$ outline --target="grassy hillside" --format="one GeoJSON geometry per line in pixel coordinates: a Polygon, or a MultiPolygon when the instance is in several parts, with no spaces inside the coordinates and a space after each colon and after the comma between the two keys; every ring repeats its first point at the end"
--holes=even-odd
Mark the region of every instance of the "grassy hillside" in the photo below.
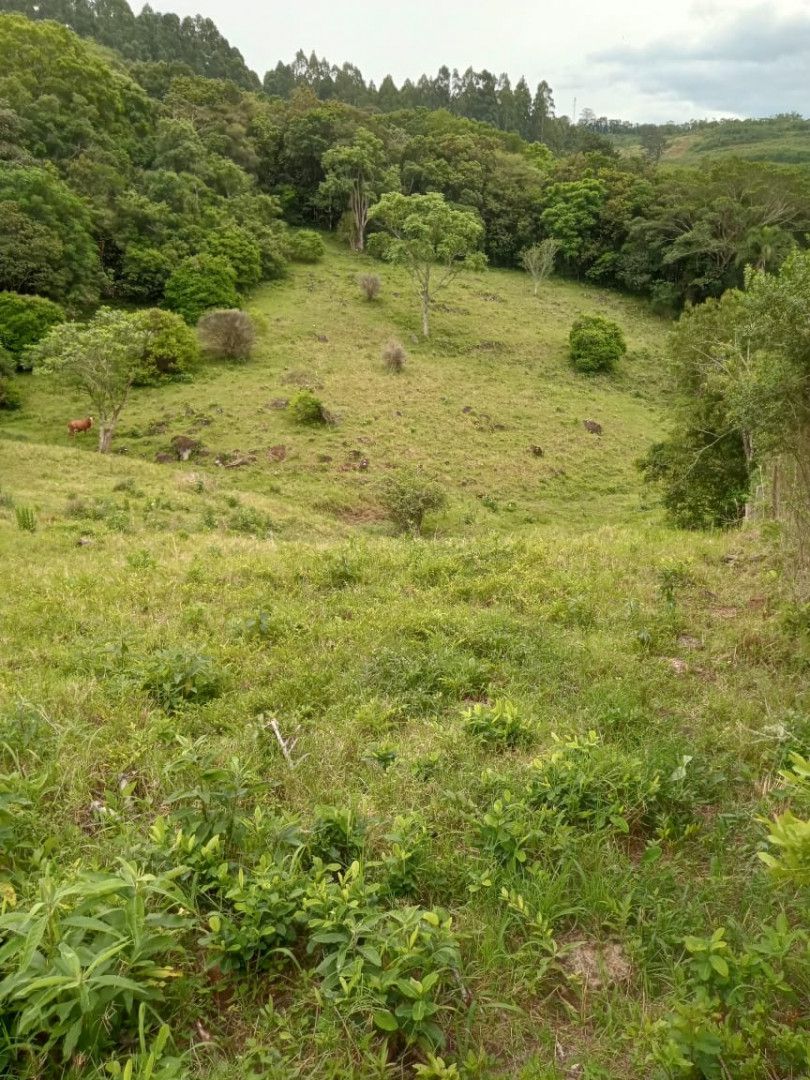
{"type": "MultiPolygon", "coordinates": [[[[367,265],[334,249],[325,264],[296,269],[291,281],[258,290],[249,306],[262,330],[256,358],[251,364],[209,366],[196,382],[135,393],[117,441],[131,456],[152,459],[179,433],[199,439],[210,456],[188,462],[187,472],[204,465],[223,489],[283,496],[289,513],[316,512],[338,528],[341,521],[372,526],[376,515],[375,488],[387,471],[406,463],[419,464],[439,478],[453,493],[452,530],[472,532],[479,526],[511,529],[529,521],[616,521],[638,510],[639,482],[634,462],[660,426],[657,408],[662,383],[661,354],[665,326],[638,302],[553,280],[535,301],[523,274],[495,271],[460,282],[440,298],[429,343],[417,340],[418,312],[407,278],[394,269],[386,270],[382,297],[371,304],[362,298],[356,277],[367,265]],[[623,324],[631,351],[611,380],[576,376],[567,361],[567,336],[572,320],[583,311],[603,312],[623,324]],[[276,408],[303,386],[312,387],[338,422],[321,431],[296,427],[283,408],[276,408]],[[400,337],[412,357],[401,376],[386,373],[380,359],[381,347],[390,336],[400,337]],[[255,464],[228,470],[208,469],[219,452],[255,453],[255,464]],[[582,426],[587,417],[603,423],[604,437],[589,435],[582,426]],[[268,458],[272,446],[285,446],[283,463],[268,458]],[[541,446],[544,456],[535,458],[529,447],[541,446]]],[[[66,420],[87,410],[80,400],[66,400],[35,378],[25,381],[25,408],[0,425],[0,436],[70,448],[66,420]]],[[[83,461],[95,451],[92,438],[71,448],[83,461]]]]}
{"type": "Polygon", "coordinates": [[[251,307],[263,330],[255,359],[236,368],[210,363],[194,382],[136,393],[113,455],[99,458],[89,442],[69,444],[64,422],[84,409],[35,377],[26,382],[24,410],[0,428],[0,893],[6,938],[18,952],[18,981],[0,989],[0,1030],[28,1003],[28,1044],[0,1050],[0,1067],[22,1076],[102,1077],[133,1060],[133,1076],[146,1078],[151,1047],[164,1080],[318,1077],[617,1078],[803,1075],[808,978],[801,892],[789,879],[780,887],[756,856],[768,832],[758,819],[800,803],[778,777],[809,739],[806,628],[762,536],[674,533],[645,505],[633,461],[660,428],[662,324],[631,301],[554,281],[535,302],[521,274],[486,272],[447,293],[429,345],[411,342],[417,316],[404,280],[387,271],[380,303],[361,301],[354,279],[364,263],[332,250],[326,262],[254,295],[251,307]],[[420,540],[392,536],[376,491],[381,478],[405,462],[419,463],[448,489],[449,503],[420,540]],[[604,310],[625,326],[631,352],[611,380],[572,375],[565,360],[566,331],[579,310],[604,310]],[[299,429],[275,402],[302,384],[313,385],[338,422],[319,430],[299,429]],[[197,436],[211,453],[173,464],[153,461],[176,433],[197,436]],[[394,332],[410,347],[410,365],[400,377],[381,370],[379,345],[394,332]],[[702,962],[708,938],[723,927],[730,946],[713,966],[702,962]],[[93,982],[108,964],[133,986],[93,982]],[[256,457],[235,469],[215,464],[218,453],[256,457]],[[53,967],[60,972],[56,999],[38,980],[53,967]],[[17,510],[31,507],[36,530],[19,528],[17,510]],[[589,416],[605,425],[601,440],[581,427],[589,416]],[[156,1016],[172,1029],[161,1053],[156,1016]],[[148,1000],[139,1047],[137,1008],[148,1000]]]}
{"type": "Polygon", "coordinates": [[[727,121],[673,138],[666,147],[661,161],[674,164],[693,165],[709,159],[736,157],[751,161],[759,161],[783,164],[810,164],[810,123],[796,118],[773,118],[766,120],[727,121]]]}

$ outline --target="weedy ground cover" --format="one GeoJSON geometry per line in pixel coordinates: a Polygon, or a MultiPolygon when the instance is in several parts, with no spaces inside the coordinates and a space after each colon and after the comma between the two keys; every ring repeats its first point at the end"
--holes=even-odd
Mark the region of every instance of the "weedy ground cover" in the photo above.
{"type": "MultiPolygon", "coordinates": [[[[580,382],[565,359],[571,310],[596,294],[551,284],[536,306],[519,275],[493,274],[456,291],[435,318],[437,344],[408,346],[409,363],[395,381],[379,362],[380,342],[407,334],[409,311],[394,275],[372,305],[357,294],[357,261],[334,255],[257,299],[255,358],[235,368],[210,364],[197,382],[136,393],[125,454],[102,458],[52,432],[64,406],[32,378],[24,411],[3,424],[0,449],[0,1072],[27,1078],[443,1077],[498,1078],[800,1077],[807,1074],[809,623],[764,535],[674,533],[643,502],[631,457],[657,429],[660,387],[651,353],[621,361],[611,383],[580,382]],[[403,463],[439,482],[447,502],[426,513],[420,537],[385,518],[376,484],[403,463]],[[150,460],[183,416],[212,448],[257,452],[255,461],[229,470],[205,456],[163,465],[150,460]],[[311,429],[257,403],[310,386],[338,421],[311,429]],[[580,413],[606,420],[602,441],[581,429],[580,413]],[[523,446],[542,427],[546,454],[537,460],[523,446]],[[550,452],[567,474],[539,482],[550,452]],[[264,444],[290,446],[286,459],[262,457],[264,444]],[[483,324],[505,347],[479,349],[483,324]],[[19,507],[30,509],[37,528],[19,527],[19,507]]],[[[628,301],[610,298],[603,305],[625,328],[630,349],[656,349],[661,327],[628,301]]]]}

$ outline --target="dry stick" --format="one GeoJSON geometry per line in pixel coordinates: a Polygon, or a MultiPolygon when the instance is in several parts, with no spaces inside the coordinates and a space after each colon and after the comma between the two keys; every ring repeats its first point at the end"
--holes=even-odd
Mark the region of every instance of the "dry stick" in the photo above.
{"type": "Polygon", "coordinates": [[[293,740],[289,743],[283,738],[279,727],[278,722],[274,717],[268,721],[268,725],[272,730],[278,742],[286,761],[291,769],[295,769],[295,764],[291,756],[291,750],[295,747],[297,740],[293,740]]]}

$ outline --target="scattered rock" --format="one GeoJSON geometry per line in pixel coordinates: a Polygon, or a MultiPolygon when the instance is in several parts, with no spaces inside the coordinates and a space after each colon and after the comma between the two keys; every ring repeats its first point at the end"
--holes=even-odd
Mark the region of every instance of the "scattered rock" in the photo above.
{"type": "Polygon", "coordinates": [[[462,408],[461,412],[465,414],[469,414],[474,411],[472,406],[467,405],[462,408]]]}
{"type": "Polygon", "coordinates": [[[165,419],[153,421],[146,429],[146,434],[149,436],[153,436],[166,433],[169,421],[165,419]]]}
{"type": "Polygon", "coordinates": [[[276,398],[269,402],[265,407],[269,409],[282,410],[287,408],[289,404],[289,400],[285,398],[276,398]]]}
{"type": "Polygon", "coordinates": [[[170,463],[176,460],[176,455],[165,451],[156,453],[155,457],[155,461],[159,463],[170,463]]]}
{"type": "Polygon", "coordinates": [[[328,343],[329,339],[327,335],[323,334],[317,334],[316,336],[318,341],[321,343],[328,343]]]}
{"type": "Polygon", "coordinates": [[[677,638],[677,643],[680,647],[691,650],[698,650],[704,648],[701,640],[691,635],[683,634],[677,638]]]}
{"type": "Polygon", "coordinates": [[[271,447],[268,452],[268,456],[270,460],[280,462],[285,460],[287,456],[287,449],[285,445],[280,444],[271,447]]]}
{"type": "Polygon", "coordinates": [[[80,536],[76,542],[76,546],[80,547],[93,545],[95,542],[93,538],[85,536],[80,536]]]}
{"type": "Polygon", "coordinates": [[[530,453],[534,456],[539,458],[544,456],[544,451],[542,447],[538,445],[531,445],[529,448],[530,453]]]}
{"type": "Polygon", "coordinates": [[[583,421],[584,428],[590,433],[599,436],[604,432],[601,424],[591,419],[587,419],[583,421]]]}
{"type": "Polygon", "coordinates": [[[565,958],[565,965],[571,975],[575,977],[591,990],[596,990],[604,986],[614,985],[626,982],[632,974],[632,968],[620,945],[615,943],[597,944],[584,943],[574,947],[565,958]]]}
{"type": "Polygon", "coordinates": [[[674,673],[679,676],[685,675],[688,671],[688,665],[683,659],[677,658],[667,658],[666,661],[669,666],[674,673]]]}

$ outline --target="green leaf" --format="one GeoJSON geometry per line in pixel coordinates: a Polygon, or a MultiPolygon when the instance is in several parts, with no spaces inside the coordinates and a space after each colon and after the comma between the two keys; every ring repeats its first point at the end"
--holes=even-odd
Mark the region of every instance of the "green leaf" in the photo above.
{"type": "Polygon", "coordinates": [[[71,1025],[68,1031],[63,1044],[63,1059],[66,1060],[70,1058],[76,1046],[82,1030],[83,1022],[82,1016],[71,1025]]]}
{"type": "Polygon", "coordinates": [[[373,1015],[373,1020],[375,1025],[382,1030],[388,1032],[396,1032],[399,1026],[395,1017],[389,1010],[378,1010],[373,1015]]]}
{"type": "Polygon", "coordinates": [[[716,954],[711,954],[709,958],[711,966],[713,967],[716,972],[724,978],[728,977],[729,971],[728,964],[724,958],[716,954]]]}

